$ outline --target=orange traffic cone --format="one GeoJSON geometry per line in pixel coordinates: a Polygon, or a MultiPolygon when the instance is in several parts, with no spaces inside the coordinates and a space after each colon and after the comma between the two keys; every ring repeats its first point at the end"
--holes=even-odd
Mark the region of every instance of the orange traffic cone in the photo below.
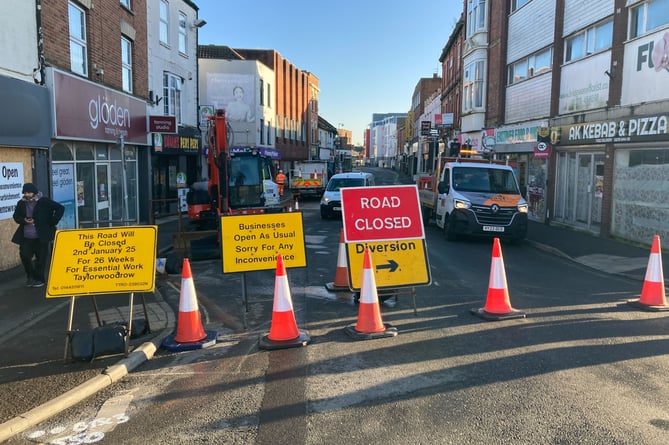
{"type": "Polygon", "coordinates": [[[667,305],[663,273],[660,240],[659,236],[655,235],[652,245],[640,299],[628,301],[629,304],[641,309],[651,311],[661,311],[669,309],[667,305]]]}
{"type": "Polygon", "coordinates": [[[298,211],[299,209],[299,202],[297,196],[295,199],[295,210],[298,211]]]}
{"type": "Polygon", "coordinates": [[[362,280],[360,292],[359,311],[357,325],[345,328],[346,333],[350,336],[356,339],[370,339],[396,336],[398,333],[397,329],[388,324],[384,324],[381,317],[380,309],[374,274],[372,266],[371,254],[368,249],[365,249],[364,255],[362,280]]]}
{"type": "Polygon", "coordinates": [[[344,234],[343,229],[340,232],[340,237],[336,271],[334,281],[326,283],[325,288],[330,291],[345,290],[349,290],[349,273],[346,252],[346,246],[344,240],[344,234]]]}
{"type": "Polygon", "coordinates": [[[515,310],[511,307],[507,285],[505,270],[499,238],[494,238],[493,250],[492,257],[488,291],[486,303],[484,307],[479,309],[471,309],[471,313],[487,320],[498,320],[514,318],[525,318],[525,312],[515,310]]]}
{"type": "Polygon", "coordinates": [[[179,308],[176,333],[165,338],[162,344],[165,348],[172,350],[182,350],[199,349],[213,345],[216,341],[217,333],[212,331],[206,332],[203,327],[196,296],[191,271],[189,260],[184,258],[182,269],[182,275],[179,308]]]}
{"type": "Polygon", "coordinates": [[[276,349],[300,346],[304,346],[310,341],[310,337],[305,333],[298,330],[296,323],[288,281],[282,255],[280,253],[277,257],[277,266],[274,291],[273,314],[269,333],[259,339],[259,345],[261,349],[276,349]]]}

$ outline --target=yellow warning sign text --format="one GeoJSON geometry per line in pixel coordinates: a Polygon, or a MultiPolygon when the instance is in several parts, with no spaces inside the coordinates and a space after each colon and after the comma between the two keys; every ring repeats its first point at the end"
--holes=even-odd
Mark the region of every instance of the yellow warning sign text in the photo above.
{"type": "Polygon", "coordinates": [[[223,273],[276,269],[277,254],[282,254],[286,268],[306,266],[306,257],[302,216],[301,212],[283,213],[223,216],[221,217],[223,273]]]}
{"type": "Polygon", "coordinates": [[[47,286],[47,298],[110,293],[153,292],[155,284],[157,226],[125,226],[93,229],[61,230],[56,233],[47,286]]]}

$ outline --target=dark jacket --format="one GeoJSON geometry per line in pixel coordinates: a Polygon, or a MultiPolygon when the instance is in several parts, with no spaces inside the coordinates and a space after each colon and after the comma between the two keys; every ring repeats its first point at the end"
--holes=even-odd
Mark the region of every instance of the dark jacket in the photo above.
{"type": "MultiPolygon", "coordinates": [[[[35,225],[40,241],[46,242],[51,241],[55,238],[56,226],[60,220],[64,213],[65,207],[59,203],[54,201],[47,197],[42,196],[36,203],[33,213],[33,217],[35,225]]],[[[24,229],[26,214],[26,201],[22,199],[17,202],[17,205],[13,214],[13,218],[19,225],[12,239],[12,243],[21,244],[24,238],[24,229]]]]}

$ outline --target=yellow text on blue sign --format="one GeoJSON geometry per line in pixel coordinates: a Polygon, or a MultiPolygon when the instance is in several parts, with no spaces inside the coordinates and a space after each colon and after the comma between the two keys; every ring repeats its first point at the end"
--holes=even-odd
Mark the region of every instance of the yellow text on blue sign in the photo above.
{"type": "Polygon", "coordinates": [[[362,283],[365,247],[370,250],[374,275],[377,289],[405,287],[430,284],[431,279],[425,243],[423,239],[403,239],[399,240],[375,242],[354,242],[346,244],[350,287],[355,290],[360,290],[362,283]]]}
{"type": "Polygon", "coordinates": [[[282,254],[286,268],[306,266],[306,257],[302,216],[302,212],[282,213],[221,216],[223,273],[276,269],[277,254],[282,254]]]}
{"type": "Polygon", "coordinates": [[[92,229],[60,230],[56,233],[46,292],[47,298],[112,293],[153,292],[155,283],[157,226],[124,226],[92,229]]]}

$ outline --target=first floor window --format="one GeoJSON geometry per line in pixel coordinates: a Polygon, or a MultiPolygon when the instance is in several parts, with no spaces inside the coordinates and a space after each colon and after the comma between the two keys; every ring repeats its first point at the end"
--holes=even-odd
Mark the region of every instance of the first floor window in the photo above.
{"type": "Polygon", "coordinates": [[[133,83],[132,76],[133,72],[132,63],[132,44],[130,40],[122,36],[121,41],[121,51],[122,73],[122,89],[127,92],[131,93],[133,90],[133,83]]]}
{"type": "Polygon", "coordinates": [[[466,66],[464,70],[464,75],[463,82],[464,86],[463,91],[463,111],[471,111],[475,109],[483,107],[483,95],[484,83],[483,79],[484,65],[484,61],[480,60],[472,63],[466,66]]]}
{"type": "Polygon", "coordinates": [[[88,75],[87,52],[86,23],[86,18],[84,10],[72,2],[69,2],[68,9],[69,32],[70,48],[70,69],[74,72],[86,76],[88,75]]]}
{"type": "Polygon", "coordinates": [[[181,125],[181,100],[182,80],[180,77],[170,73],[164,73],[164,88],[163,93],[164,111],[164,115],[169,116],[175,116],[177,125],[181,125]]]}

